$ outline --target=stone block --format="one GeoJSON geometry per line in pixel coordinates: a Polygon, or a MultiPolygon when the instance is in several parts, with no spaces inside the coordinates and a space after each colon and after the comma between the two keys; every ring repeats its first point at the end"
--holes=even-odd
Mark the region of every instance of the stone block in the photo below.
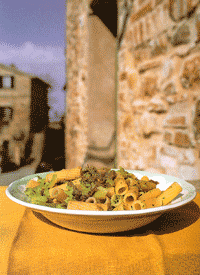
{"type": "Polygon", "coordinates": [[[120,72],[119,81],[123,81],[127,79],[127,72],[122,72],[121,74],[120,72]]]}
{"type": "Polygon", "coordinates": [[[155,0],[155,4],[156,6],[160,4],[162,1],[163,0],[155,0]]]}
{"type": "Polygon", "coordinates": [[[133,30],[128,30],[125,35],[125,38],[128,43],[132,43],[133,41],[134,36],[133,35],[133,30]]]}
{"type": "MultiPolygon", "coordinates": [[[[140,62],[144,62],[149,59],[149,50],[148,48],[144,48],[142,49],[138,49],[134,51],[134,61],[136,65],[142,63],[140,62]]],[[[151,68],[151,65],[146,65],[148,66],[143,68],[143,67],[138,70],[141,74],[142,73],[151,68]]],[[[154,63],[153,68],[154,68],[158,67],[158,63],[154,63]]]]}
{"type": "Polygon", "coordinates": [[[134,101],[132,105],[133,109],[134,109],[134,113],[137,114],[141,114],[145,111],[147,104],[147,102],[142,99],[138,99],[134,101]]]}
{"type": "Polygon", "coordinates": [[[163,91],[166,96],[173,95],[177,93],[176,91],[176,87],[174,82],[170,82],[166,84],[163,90],[163,91]]]}
{"type": "Polygon", "coordinates": [[[150,112],[145,111],[142,116],[140,121],[141,123],[141,128],[143,136],[147,138],[148,137],[150,137],[153,133],[157,132],[157,125],[156,121],[157,123],[156,117],[152,114],[148,113],[150,112]]]}
{"type": "Polygon", "coordinates": [[[134,24],[133,31],[133,36],[134,40],[132,41],[134,41],[134,45],[137,46],[139,43],[139,35],[138,31],[139,33],[138,25],[136,24],[134,24]]]}
{"type": "Polygon", "coordinates": [[[164,142],[166,142],[168,144],[172,144],[173,140],[173,134],[171,132],[167,131],[165,131],[163,137],[164,142]]]}
{"type": "Polygon", "coordinates": [[[182,114],[181,115],[173,114],[175,115],[169,114],[171,115],[168,115],[165,119],[163,123],[163,127],[180,128],[184,128],[188,127],[188,125],[187,116],[182,114]]]}
{"type": "Polygon", "coordinates": [[[142,82],[141,85],[141,96],[144,97],[152,98],[158,91],[157,78],[158,77],[151,75],[153,76],[148,76],[144,77],[142,82]]]}
{"type": "Polygon", "coordinates": [[[169,12],[171,16],[174,21],[178,22],[183,19],[187,16],[189,17],[194,11],[199,2],[198,0],[180,0],[178,1],[169,1],[169,6],[168,4],[169,10],[169,12]]]}
{"type": "Polygon", "coordinates": [[[190,138],[188,134],[189,133],[179,131],[175,133],[174,141],[174,145],[178,146],[179,147],[189,148],[191,145],[190,138]]]}
{"type": "Polygon", "coordinates": [[[138,70],[140,72],[138,73],[143,73],[151,69],[154,69],[159,67],[163,64],[162,63],[161,61],[149,61],[151,62],[146,62],[141,65],[138,70]]]}
{"type": "Polygon", "coordinates": [[[156,151],[156,146],[154,145],[150,145],[147,149],[146,151],[148,162],[151,162],[156,161],[156,154],[157,156],[156,151]]]}
{"type": "Polygon", "coordinates": [[[167,112],[168,108],[168,105],[165,100],[164,100],[158,95],[157,95],[153,97],[150,101],[148,105],[147,110],[150,112],[160,113],[164,113],[167,112]]]}
{"type": "MultiPolygon", "coordinates": [[[[164,60],[162,70],[161,81],[163,82],[167,80],[172,76],[174,68],[174,61],[171,59],[166,57],[164,60]]],[[[168,84],[168,85],[172,83],[168,83],[164,85],[167,85],[168,84]]]]}
{"type": "Polygon", "coordinates": [[[129,75],[128,80],[129,81],[127,81],[129,89],[133,90],[135,87],[137,83],[137,80],[136,73],[133,72],[129,75]]]}
{"type": "Polygon", "coordinates": [[[196,41],[197,43],[200,42],[200,13],[197,13],[196,15],[195,22],[195,26],[197,34],[197,37],[196,41]]]}
{"type": "Polygon", "coordinates": [[[187,88],[191,88],[195,86],[200,84],[200,55],[199,55],[192,58],[191,58],[184,63],[182,71],[181,80],[180,78],[183,87],[187,89],[187,88]]]}
{"type": "Polygon", "coordinates": [[[162,155],[166,155],[168,156],[177,158],[179,164],[181,164],[194,165],[195,163],[196,158],[195,157],[194,150],[190,148],[190,149],[185,148],[181,148],[169,145],[163,145],[160,150],[160,152],[162,155]]]}
{"type": "Polygon", "coordinates": [[[139,25],[139,43],[142,43],[144,40],[144,26],[142,21],[140,21],[138,27],[139,25]]]}
{"type": "Polygon", "coordinates": [[[159,41],[156,41],[153,46],[151,52],[151,57],[156,57],[160,55],[165,53],[167,49],[164,45],[160,44],[159,41]]]}
{"type": "Polygon", "coordinates": [[[136,12],[133,12],[130,18],[131,23],[135,23],[134,22],[142,17],[143,17],[147,14],[153,10],[153,5],[151,0],[150,2],[149,2],[144,6],[136,12]]]}
{"type": "MultiPolygon", "coordinates": [[[[187,3],[187,13],[189,14],[193,12],[194,10],[195,12],[195,9],[199,3],[199,0],[188,0],[186,1],[187,3]]],[[[183,1],[184,3],[184,0],[182,0],[183,1]]]]}
{"type": "Polygon", "coordinates": [[[161,166],[166,168],[167,169],[171,168],[173,169],[177,169],[178,164],[177,159],[172,157],[161,155],[160,156],[160,160],[159,158],[161,166]]]}
{"type": "Polygon", "coordinates": [[[189,25],[185,24],[183,24],[183,25],[177,28],[177,29],[171,38],[171,44],[174,46],[179,46],[183,44],[188,44],[190,41],[190,30],[189,25]]]}

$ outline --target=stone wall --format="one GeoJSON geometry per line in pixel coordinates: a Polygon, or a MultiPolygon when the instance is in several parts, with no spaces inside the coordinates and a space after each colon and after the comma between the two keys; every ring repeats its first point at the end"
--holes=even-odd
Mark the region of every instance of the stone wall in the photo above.
{"type": "Polygon", "coordinates": [[[88,141],[87,138],[88,128],[87,101],[88,69],[87,71],[88,63],[88,16],[89,6],[87,0],[68,0],[67,3],[66,28],[66,46],[67,79],[66,114],[66,167],[70,168],[82,165],[84,161],[87,150],[88,141]]]}
{"type": "Polygon", "coordinates": [[[0,75],[2,76],[9,75],[14,76],[14,89],[6,89],[2,88],[0,92],[0,107],[5,108],[12,108],[12,116],[6,124],[1,122],[0,131],[0,147],[6,139],[9,141],[9,149],[10,157],[12,161],[19,165],[20,163],[20,157],[24,156],[26,142],[29,136],[30,126],[30,114],[31,92],[31,77],[25,74],[21,73],[17,73],[10,68],[5,66],[0,66],[0,75]]]}
{"type": "Polygon", "coordinates": [[[66,104],[67,108],[66,123],[66,166],[70,167],[92,165],[99,166],[112,166],[114,161],[115,149],[114,135],[115,131],[115,63],[116,42],[114,37],[99,18],[92,14],[90,7],[90,1],[72,1],[67,1],[67,49],[66,53],[67,71],[67,93],[66,104]]]}
{"type": "Polygon", "coordinates": [[[136,169],[168,174],[187,179],[196,179],[200,177],[200,76],[200,5],[198,0],[138,0],[132,1],[118,0],[119,16],[118,33],[119,38],[118,61],[118,142],[117,146],[118,154],[118,166],[122,166],[128,169],[136,169]]]}

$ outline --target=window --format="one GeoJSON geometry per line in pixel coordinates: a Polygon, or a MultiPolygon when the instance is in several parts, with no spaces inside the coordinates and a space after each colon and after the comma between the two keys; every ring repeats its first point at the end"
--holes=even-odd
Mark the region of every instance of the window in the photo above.
{"type": "Polygon", "coordinates": [[[12,120],[13,114],[13,109],[9,107],[0,107],[0,118],[1,122],[5,123],[3,124],[7,124],[12,120]]]}
{"type": "Polygon", "coordinates": [[[14,87],[14,76],[0,76],[0,89],[13,89],[14,87]]]}

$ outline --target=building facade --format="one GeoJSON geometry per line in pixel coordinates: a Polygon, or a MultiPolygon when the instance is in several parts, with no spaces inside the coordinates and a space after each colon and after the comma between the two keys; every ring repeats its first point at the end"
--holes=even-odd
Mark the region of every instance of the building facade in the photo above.
{"type": "Polygon", "coordinates": [[[25,155],[25,148],[31,132],[35,133],[41,131],[48,122],[48,113],[47,96],[49,85],[34,75],[28,74],[17,69],[14,65],[8,66],[0,63],[0,146],[2,147],[5,141],[9,143],[9,156],[10,160],[20,166],[21,160],[25,155]]]}

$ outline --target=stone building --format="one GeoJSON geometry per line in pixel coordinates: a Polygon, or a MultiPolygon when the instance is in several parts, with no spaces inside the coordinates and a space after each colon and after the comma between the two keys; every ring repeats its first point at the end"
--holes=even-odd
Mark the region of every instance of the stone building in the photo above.
{"type": "Polygon", "coordinates": [[[31,135],[42,131],[48,122],[48,113],[47,96],[49,85],[38,77],[18,70],[14,65],[7,66],[3,64],[0,64],[0,141],[1,149],[5,141],[9,143],[9,160],[17,165],[21,165],[21,161],[25,156],[25,147],[31,135]]]}
{"type": "MultiPolygon", "coordinates": [[[[117,167],[122,166],[127,169],[136,169],[168,174],[187,179],[198,179],[200,175],[200,92],[200,4],[198,0],[118,0],[117,61],[117,89],[108,91],[108,95],[112,92],[117,101],[115,112],[117,120],[110,129],[110,135],[115,128],[117,135],[116,150],[117,160],[117,167]]],[[[89,35],[89,26],[90,2],[84,0],[80,1],[67,1],[67,43],[68,50],[67,59],[69,95],[67,100],[69,115],[72,119],[72,109],[77,119],[68,120],[68,130],[74,127],[74,131],[67,131],[68,155],[71,150],[74,160],[71,165],[81,165],[88,151],[90,131],[88,134],[88,121],[92,119],[88,105],[91,101],[89,87],[89,72],[91,68],[87,57],[91,54],[89,35]],[[74,5],[78,6],[76,13],[72,14],[75,9],[74,5]],[[73,101],[77,103],[76,112],[73,101]],[[73,93],[74,101],[70,99],[73,93]],[[70,136],[74,136],[69,143],[70,136]],[[76,20],[76,28],[73,27],[76,20]]],[[[106,104],[102,106],[102,112],[107,112],[106,104]]],[[[99,81],[99,73],[93,81],[99,81]]]]}
{"type": "Polygon", "coordinates": [[[129,16],[126,25],[126,29],[120,42],[118,54],[119,61],[118,74],[119,83],[118,94],[119,101],[118,108],[118,164],[127,168],[144,170],[168,174],[187,179],[196,179],[200,177],[199,146],[199,105],[200,95],[199,91],[200,73],[199,14],[200,10],[199,1],[179,0],[161,0],[157,1],[149,0],[144,1],[137,0],[129,2],[128,8],[124,6],[124,1],[119,1],[119,23],[118,28],[120,33],[127,12],[129,16]]]}
{"type": "Polygon", "coordinates": [[[112,167],[115,157],[115,110],[116,106],[115,87],[115,65],[116,41],[114,29],[117,29],[117,14],[112,26],[112,19],[110,24],[109,15],[113,7],[111,0],[111,5],[105,1],[97,2],[99,1],[77,0],[78,1],[69,0],[67,3],[66,44],[67,80],[67,92],[66,103],[67,107],[66,122],[66,166],[70,167],[86,165],[91,163],[97,166],[107,165],[112,167]],[[105,6],[98,7],[103,3],[105,6]]]}

